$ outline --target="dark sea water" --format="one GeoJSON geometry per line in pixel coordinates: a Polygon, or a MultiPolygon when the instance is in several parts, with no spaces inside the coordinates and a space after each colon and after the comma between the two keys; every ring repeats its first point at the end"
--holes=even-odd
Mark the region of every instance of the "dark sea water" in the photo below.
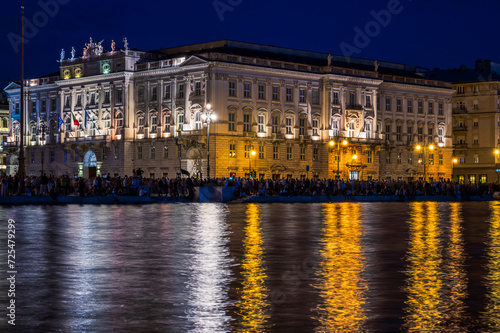
{"type": "Polygon", "coordinates": [[[34,206],[0,207],[0,251],[1,255],[0,304],[0,332],[284,332],[500,332],[500,202],[443,203],[418,202],[410,203],[254,204],[156,204],[141,206],[34,206]],[[7,219],[16,221],[16,327],[7,324],[7,219]]]}

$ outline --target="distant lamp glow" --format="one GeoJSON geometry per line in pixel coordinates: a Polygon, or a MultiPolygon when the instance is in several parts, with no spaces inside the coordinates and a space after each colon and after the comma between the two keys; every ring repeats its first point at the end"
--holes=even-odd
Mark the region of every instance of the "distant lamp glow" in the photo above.
{"type": "Polygon", "coordinates": [[[496,149],[498,150],[495,150],[495,155],[499,155],[500,154],[500,150],[496,149]]]}
{"type": "Polygon", "coordinates": [[[432,150],[434,149],[434,145],[430,144],[432,145],[429,145],[429,149],[432,150]]]}
{"type": "Polygon", "coordinates": [[[458,159],[456,158],[455,159],[454,157],[453,162],[455,165],[458,161],[458,159]]]}
{"type": "Polygon", "coordinates": [[[333,140],[329,142],[330,146],[334,146],[335,142],[333,140]]]}
{"type": "Polygon", "coordinates": [[[348,144],[348,141],[347,140],[343,140],[342,144],[344,145],[344,146],[348,144]]]}
{"type": "Polygon", "coordinates": [[[252,154],[253,156],[256,154],[255,150],[252,150],[251,152],[251,156],[252,154]]]}
{"type": "Polygon", "coordinates": [[[352,158],[354,160],[358,159],[357,158],[357,155],[353,155],[352,158]]]}
{"type": "Polygon", "coordinates": [[[416,150],[420,150],[422,147],[419,145],[417,145],[416,148],[416,150]]]}
{"type": "Polygon", "coordinates": [[[206,109],[209,110],[211,110],[211,104],[209,103],[206,104],[206,109]]]}

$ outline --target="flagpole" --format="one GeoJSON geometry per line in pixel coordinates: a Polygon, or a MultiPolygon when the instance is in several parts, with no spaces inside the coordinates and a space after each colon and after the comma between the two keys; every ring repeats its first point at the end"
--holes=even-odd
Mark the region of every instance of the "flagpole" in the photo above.
{"type": "Polygon", "coordinates": [[[24,3],[22,0],[21,11],[21,72],[20,103],[20,143],[18,161],[19,159],[19,165],[17,173],[21,178],[24,178],[25,172],[24,142],[24,105],[25,101],[24,90],[24,3]]]}

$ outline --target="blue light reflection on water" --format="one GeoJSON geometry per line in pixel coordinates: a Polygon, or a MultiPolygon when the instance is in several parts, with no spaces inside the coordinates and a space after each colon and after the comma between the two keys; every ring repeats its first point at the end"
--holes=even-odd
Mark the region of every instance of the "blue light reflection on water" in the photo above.
{"type": "MultiPolygon", "coordinates": [[[[191,204],[128,206],[33,206],[0,208],[1,227],[11,218],[17,221],[17,285],[18,323],[25,332],[226,332],[252,330],[264,332],[350,331],[353,327],[368,332],[418,331],[420,326],[462,332],[493,331],[500,326],[495,310],[499,303],[498,255],[500,206],[496,203],[446,203],[378,204],[374,203],[225,205],[221,204],[191,204]]],[[[6,248],[6,236],[0,235],[0,244],[6,248]]],[[[6,304],[6,296],[0,292],[0,303],[6,304]]],[[[0,288],[6,290],[6,281],[1,279],[0,288]]]]}

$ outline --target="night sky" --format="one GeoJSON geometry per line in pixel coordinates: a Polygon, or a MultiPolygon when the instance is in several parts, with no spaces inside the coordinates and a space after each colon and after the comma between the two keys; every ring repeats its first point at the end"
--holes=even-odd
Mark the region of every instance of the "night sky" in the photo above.
{"type": "MultiPolygon", "coordinates": [[[[498,0],[439,0],[335,1],[219,0],[138,1],[88,0],[25,0],[25,15],[27,22],[27,43],[25,49],[25,78],[36,77],[58,71],[58,61],[62,47],[66,52],[66,57],[70,57],[71,46],[75,47],[78,55],[90,37],[98,41],[103,40],[104,49],[109,51],[112,38],[119,49],[123,47],[122,38],[127,37],[130,48],[149,50],[223,39],[228,39],[336,54],[416,65],[429,68],[449,68],[458,67],[462,64],[473,67],[476,59],[489,59],[500,62],[500,43],[497,35],[500,4],[498,0]],[[28,31],[30,23],[36,30],[28,31]]],[[[20,33],[20,1],[4,1],[0,17],[2,23],[0,57],[2,66],[0,80],[3,89],[9,80],[18,80],[20,75],[19,45],[20,33]]]]}

